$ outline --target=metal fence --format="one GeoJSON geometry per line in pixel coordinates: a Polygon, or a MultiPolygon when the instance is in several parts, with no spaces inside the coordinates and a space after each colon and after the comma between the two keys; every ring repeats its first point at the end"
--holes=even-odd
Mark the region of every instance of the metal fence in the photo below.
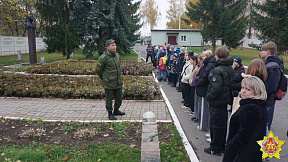
{"type": "MultiPolygon", "coordinates": [[[[29,53],[28,37],[22,37],[4,36],[0,36],[0,56],[16,55],[19,51],[22,53],[29,53]]],[[[36,51],[38,52],[43,51],[46,49],[46,45],[43,40],[43,38],[36,38],[36,51]]]]}

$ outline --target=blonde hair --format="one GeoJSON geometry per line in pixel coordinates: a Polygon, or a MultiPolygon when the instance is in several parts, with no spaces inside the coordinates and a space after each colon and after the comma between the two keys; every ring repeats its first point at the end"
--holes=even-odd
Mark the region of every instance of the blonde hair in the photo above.
{"type": "Polygon", "coordinates": [[[203,54],[203,56],[207,57],[207,58],[213,55],[212,51],[210,50],[206,50],[203,54]]]}
{"type": "Polygon", "coordinates": [[[266,100],[267,98],[267,94],[265,85],[263,81],[257,77],[255,76],[249,76],[245,78],[242,81],[241,86],[244,87],[245,87],[252,90],[255,94],[253,97],[250,98],[255,99],[266,100]]]}
{"type": "Polygon", "coordinates": [[[265,64],[262,60],[258,59],[254,59],[249,63],[247,71],[247,74],[253,75],[251,76],[256,76],[263,80],[264,81],[266,81],[268,77],[268,75],[265,64]]]}

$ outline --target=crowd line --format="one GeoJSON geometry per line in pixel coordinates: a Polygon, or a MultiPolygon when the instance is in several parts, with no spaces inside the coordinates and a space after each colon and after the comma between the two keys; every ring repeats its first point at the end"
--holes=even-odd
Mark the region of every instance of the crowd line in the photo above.
{"type": "Polygon", "coordinates": [[[220,156],[224,153],[223,161],[262,161],[262,154],[260,147],[256,141],[261,140],[268,134],[272,124],[277,90],[280,83],[284,68],[283,61],[276,55],[277,51],[277,45],[273,42],[269,42],[261,46],[260,55],[261,59],[255,59],[250,62],[246,74],[242,62],[242,57],[231,57],[229,49],[225,46],[218,47],[213,55],[212,50],[203,49],[198,55],[192,51],[187,51],[185,47],[177,47],[170,45],[160,46],[162,45],[152,46],[150,43],[146,49],[147,53],[146,63],[150,59],[156,69],[156,74],[159,82],[166,82],[178,91],[182,93],[183,104],[180,108],[187,109],[192,117],[191,122],[198,124],[197,129],[201,131],[207,132],[206,136],[210,146],[203,150],[206,153],[220,156]],[[229,110],[232,116],[227,115],[229,110]],[[228,138],[226,136],[228,130],[228,138]]]}

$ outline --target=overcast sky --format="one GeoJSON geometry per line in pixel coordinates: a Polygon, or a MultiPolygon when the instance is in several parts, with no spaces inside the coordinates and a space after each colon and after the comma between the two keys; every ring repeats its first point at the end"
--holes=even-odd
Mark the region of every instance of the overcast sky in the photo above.
{"type": "MultiPolygon", "coordinates": [[[[169,6],[168,0],[155,0],[156,4],[157,3],[159,11],[160,11],[161,15],[161,16],[158,21],[157,24],[157,26],[153,29],[166,29],[166,25],[167,19],[166,17],[167,13],[166,13],[169,9],[170,4],[169,6]]],[[[146,25],[143,25],[143,26],[140,31],[141,31],[141,35],[143,35],[148,36],[150,33],[150,27],[146,25]]],[[[142,0],[142,3],[146,1],[144,0],[142,0]]]]}

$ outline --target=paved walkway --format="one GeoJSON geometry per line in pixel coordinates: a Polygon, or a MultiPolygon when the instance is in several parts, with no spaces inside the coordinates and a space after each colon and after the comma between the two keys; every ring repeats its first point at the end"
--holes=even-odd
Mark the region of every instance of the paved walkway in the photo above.
{"type": "MultiPolygon", "coordinates": [[[[25,98],[0,98],[0,117],[15,118],[24,118],[48,120],[77,121],[111,121],[106,117],[108,116],[107,112],[105,108],[105,100],[76,100],[68,99],[70,100],[54,99],[47,99],[25,98]]],[[[171,122],[171,117],[166,105],[164,101],[136,101],[124,100],[120,109],[127,114],[123,116],[115,116],[119,121],[128,120],[141,120],[144,113],[148,111],[152,111],[156,116],[156,121],[164,121],[171,122]]]]}

